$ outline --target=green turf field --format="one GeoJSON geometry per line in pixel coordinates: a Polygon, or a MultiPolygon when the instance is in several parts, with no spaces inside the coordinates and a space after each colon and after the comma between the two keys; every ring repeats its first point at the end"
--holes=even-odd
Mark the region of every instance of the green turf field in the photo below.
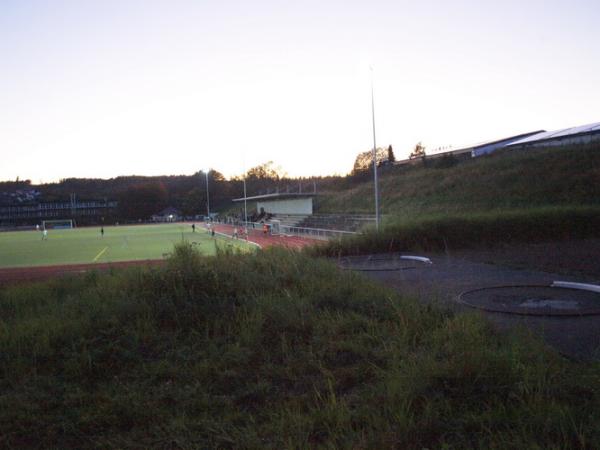
{"type": "Polygon", "coordinates": [[[159,225],[113,226],[104,228],[105,233],[102,238],[99,227],[72,229],[63,229],[49,230],[47,240],[43,241],[41,231],[0,232],[0,267],[20,267],[87,263],[102,263],[120,261],[152,259],[160,259],[172,251],[174,244],[183,240],[191,243],[204,254],[215,254],[217,244],[224,248],[230,245],[243,250],[253,248],[242,241],[235,241],[217,236],[213,239],[202,226],[197,226],[196,232],[192,233],[191,224],[164,224],[159,225]]]}

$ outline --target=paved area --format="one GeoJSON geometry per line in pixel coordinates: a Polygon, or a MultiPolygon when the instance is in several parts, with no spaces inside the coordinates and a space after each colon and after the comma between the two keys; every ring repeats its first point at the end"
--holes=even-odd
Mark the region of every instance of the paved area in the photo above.
{"type": "MultiPolygon", "coordinates": [[[[477,311],[485,316],[500,329],[507,329],[521,325],[525,326],[542,337],[550,345],[566,356],[577,359],[600,359],[600,315],[572,316],[531,316],[483,311],[459,304],[456,300],[461,292],[488,286],[513,285],[549,284],[556,280],[577,282],[582,281],[580,277],[531,270],[513,269],[496,265],[471,261],[458,256],[444,255],[420,255],[429,257],[434,264],[413,265],[402,270],[370,270],[363,273],[405,294],[414,296],[422,301],[435,302],[459,311],[477,311]]],[[[355,263],[364,267],[364,261],[355,263]]],[[[343,265],[347,265],[349,261],[340,261],[343,265]]]]}

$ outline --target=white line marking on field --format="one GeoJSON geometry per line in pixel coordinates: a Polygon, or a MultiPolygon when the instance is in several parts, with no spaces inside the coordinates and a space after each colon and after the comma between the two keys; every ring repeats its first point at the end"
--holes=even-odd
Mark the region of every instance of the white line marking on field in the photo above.
{"type": "MultiPolygon", "coordinates": [[[[230,234],[226,234],[221,232],[215,232],[216,235],[219,235],[232,241],[234,241],[230,234]]],[[[261,247],[258,243],[248,240],[240,239],[237,240],[241,241],[245,241],[246,243],[254,245],[258,247],[258,248],[262,248],[261,247]]]]}
{"type": "Polygon", "coordinates": [[[104,249],[99,252],[93,260],[93,262],[96,262],[101,256],[108,248],[109,247],[105,247],[104,249]]]}

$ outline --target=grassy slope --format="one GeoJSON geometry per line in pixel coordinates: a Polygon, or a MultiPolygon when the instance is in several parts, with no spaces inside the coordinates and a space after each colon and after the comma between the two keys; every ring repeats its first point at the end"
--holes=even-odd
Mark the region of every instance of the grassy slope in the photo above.
{"type": "Polygon", "coordinates": [[[413,250],[431,252],[471,248],[495,248],[507,244],[565,241],[600,237],[600,206],[587,207],[553,207],[500,211],[489,211],[482,213],[428,216],[412,220],[389,221],[378,233],[374,229],[367,230],[360,234],[337,240],[331,240],[317,247],[306,249],[309,254],[335,256],[349,254],[413,250]]]}
{"type": "MultiPolygon", "coordinates": [[[[381,197],[382,211],[387,215],[382,232],[367,230],[363,235],[331,242],[312,252],[332,255],[397,250],[423,250],[428,251],[480,247],[488,248],[507,243],[551,241],[600,237],[600,146],[562,149],[542,149],[523,151],[500,152],[484,157],[468,160],[449,167],[443,165],[444,161],[429,161],[430,166],[396,167],[381,176],[381,197]]],[[[372,207],[372,181],[364,181],[345,191],[332,191],[321,200],[321,211],[369,211],[372,207]]]]}
{"type": "Polygon", "coordinates": [[[411,301],[353,274],[336,270],[331,264],[294,254],[273,251],[244,256],[220,254],[214,259],[199,256],[182,246],[166,268],[113,273],[0,290],[0,446],[132,448],[305,448],[319,445],[338,448],[600,448],[600,366],[570,363],[547,351],[527,336],[497,336],[478,316],[459,316],[411,301]]]}
{"type": "MultiPolygon", "coordinates": [[[[105,235],[101,237],[99,227],[62,230],[49,230],[48,241],[42,241],[40,232],[33,231],[0,233],[0,267],[10,267],[83,263],[152,259],[161,259],[164,253],[171,252],[174,244],[183,240],[197,243],[198,248],[205,254],[215,254],[215,242],[200,226],[196,233],[192,233],[191,226],[186,224],[169,224],[167,225],[152,225],[105,227],[105,235]]],[[[230,243],[241,248],[244,244],[237,242],[230,243]]]]}
{"type": "MultiPolygon", "coordinates": [[[[463,162],[451,167],[397,167],[382,172],[380,184],[382,213],[390,215],[413,218],[435,214],[482,212],[496,210],[567,205],[600,205],[600,147],[553,149],[501,152],[463,162]]],[[[320,200],[320,212],[357,212],[372,213],[373,182],[368,178],[348,189],[336,191],[334,187],[320,200]]],[[[431,160],[430,165],[441,165],[431,160]]]]}

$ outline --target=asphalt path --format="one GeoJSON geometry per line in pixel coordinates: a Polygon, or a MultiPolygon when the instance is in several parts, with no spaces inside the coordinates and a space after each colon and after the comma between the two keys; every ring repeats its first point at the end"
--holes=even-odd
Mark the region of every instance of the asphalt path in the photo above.
{"type": "MultiPolygon", "coordinates": [[[[580,277],[531,270],[513,269],[492,264],[473,261],[449,255],[420,255],[429,257],[433,264],[405,264],[404,270],[390,270],[383,264],[380,271],[376,266],[369,267],[358,260],[349,262],[359,268],[369,268],[364,274],[393,288],[405,295],[413,296],[424,302],[431,302],[460,311],[476,311],[490,320],[498,329],[505,330],[520,326],[524,326],[543,338],[545,342],[567,357],[585,360],[600,360],[600,315],[564,316],[521,315],[484,311],[466,306],[457,301],[459,295],[463,292],[484,287],[507,285],[547,285],[556,280],[578,282],[582,281],[580,277]]],[[[382,258],[382,255],[371,255],[376,258],[382,258]]],[[[349,261],[339,261],[347,266],[349,261]]]]}

